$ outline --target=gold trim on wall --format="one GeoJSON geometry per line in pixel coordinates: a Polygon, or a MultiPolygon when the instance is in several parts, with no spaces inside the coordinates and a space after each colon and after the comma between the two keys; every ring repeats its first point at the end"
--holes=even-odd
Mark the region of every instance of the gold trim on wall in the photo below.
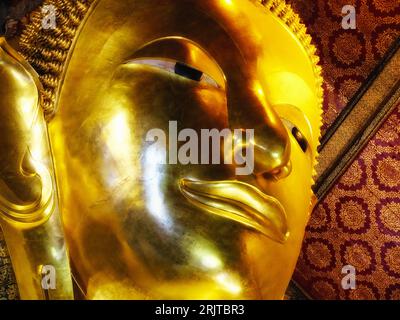
{"type": "Polygon", "coordinates": [[[396,106],[400,98],[400,80],[399,76],[400,64],[400,39],[398,39],[394,45],[395,51],[375,80],[365,92],[344,118],[330,137],[322,146],[320,152],[319,163],[317,167],[317,180],[313,190],[320,201],[321,201],[335,183],[342,175],[373,135],[387,118],[391,112],[396,106]]]}

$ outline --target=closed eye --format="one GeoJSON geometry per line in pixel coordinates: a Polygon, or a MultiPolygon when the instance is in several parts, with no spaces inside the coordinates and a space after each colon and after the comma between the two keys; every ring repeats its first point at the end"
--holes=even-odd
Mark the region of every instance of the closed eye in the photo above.
{"type": "Polygon", "coordinates": [[[220,88],[219,84],[209,75],[187,64],[167,59],[142,58],[138,59],[135,59],[128,62],[130,64],[136,64],[145,65],[161,69],[193,81],[194,81],[212,86],[216,88],[220,88]]]}

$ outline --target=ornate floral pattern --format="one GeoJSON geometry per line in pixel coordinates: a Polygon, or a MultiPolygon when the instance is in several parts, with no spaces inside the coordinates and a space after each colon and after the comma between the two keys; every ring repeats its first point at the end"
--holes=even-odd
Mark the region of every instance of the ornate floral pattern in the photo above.
{"type": "Polygon", "coordinates": [[[307,230],[302,251],[295,274],[295,279],[311,297],[322,299],[400,299],[400,161],[399,122],[400,104],[385,122],[340,180],[317,207],[311,217],[307,230]],[[342,269],[346,264],[356,267],[356,290],[342,290],[341,282],[344,276],[342,269]],[[337,261],[333,266],[332,261],[337,261]]]}
{"type": "Polygon", "coordinates": [[[321,58],[321,64],[326,85],[324,108],[324,124],[323,131],[328,129],[364,82],[375,67],[381,60],[396,38],[400,37],[400,2],[396,0],[355,0],[351,1],[345,0],[287,0],[302,18],[313,38],[314,42],[318,49],[318,54],[321,58]],[[355,7],[357,14],[357,30],[343,30],[342,25],[342,7],[350,4],[355,7]]]}

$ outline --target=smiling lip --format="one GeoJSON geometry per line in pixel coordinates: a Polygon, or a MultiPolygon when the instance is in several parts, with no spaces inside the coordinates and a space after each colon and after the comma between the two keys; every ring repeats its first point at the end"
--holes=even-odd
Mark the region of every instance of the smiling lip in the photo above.
{"type": "Polygon", "coordinates": [[[209,212],[246,226],[261,233],[271,239],[282,244],[285,243],[289,236],[286,213],[280,202],[275,198],[265,194],[255,187],[243,182],[235,181],[196,181],[189,179],[181,179],[179,185],[182,193],[192,204],[209,212]]]}

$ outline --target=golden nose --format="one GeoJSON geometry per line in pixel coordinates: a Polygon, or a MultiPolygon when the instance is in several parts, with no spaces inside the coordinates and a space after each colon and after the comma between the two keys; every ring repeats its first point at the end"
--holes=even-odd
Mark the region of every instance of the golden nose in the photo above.
{"type": "MultiPolygon", "coordinates": [[[[290,141],[286,128],[276,112],[270,105],[267,100],[263,88],[252,76],[245,72],[242,78],[238,78],[238,82],[229,82],[228,91],[228,112],[230,125],[234,128],[254,129],[254,137],[251,141],[252,145],[254,160],[254,165],[253,174],[257,176],[266,174],[280,179],[289,174],[291,167],[289,163],[291,150],[290,141]],[[254,83],[258,84],[255,87],[254,83]]],[[[246,144],[251,142],[247,140],[246,144]]]]}
{"type": "Polygon", "coordinates": [[[276,127],[263,126],[263,127],[255,129],[254,134],[254,175],[265,175],[269,177],[273,177],[277,179],[281,179],[289,175],[291,171],[290,154],[290,142],[286,130],[276,130],[276,127]]]}

